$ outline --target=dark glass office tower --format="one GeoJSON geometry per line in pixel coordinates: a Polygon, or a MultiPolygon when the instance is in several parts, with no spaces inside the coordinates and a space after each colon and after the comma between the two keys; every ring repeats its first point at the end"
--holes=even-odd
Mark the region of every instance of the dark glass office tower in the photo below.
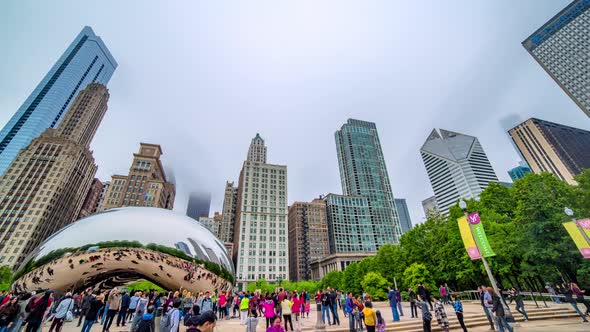
{"type": "Polygon", "coordinates": [[[101,39],[95,35],[91,27],[84,27],[80,33],[71,44],[0,132],[0,175],[4,173],[21,149],[26,147],[33,139],[37,137],[47,128],[56,128],[69,106],[75,99],[80,91],[84,89],[90,83],[96,82],[106,86],[112,75],[117,67],[117,63],[101,39]]]}

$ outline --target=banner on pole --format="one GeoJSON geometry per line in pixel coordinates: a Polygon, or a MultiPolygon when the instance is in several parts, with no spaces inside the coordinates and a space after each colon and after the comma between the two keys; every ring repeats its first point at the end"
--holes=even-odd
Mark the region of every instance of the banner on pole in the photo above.
{"type": "MultiPolygon", "coordinates": [[[[582,232],[578,226],[574,221],[563,223],[563,225],[566,229],[568,233],[573,240],[583,257],[587,259],[590,258],[590,244],[585,238],[582,232]]],[[[585,228],[584,231],[588,231],[585,228]]]]}
{"type": "Polygon", "coordinates": [[[581,227],[587,236],[590,237],[590,219],[581,219],[583,220],[578,220],[576,221],[579,227],[581,227]]]}
{"type": "Polygon", "coordinates": [[[469,225],[467,218],[464,216],[457,219],[458,224],[461,236],[467,252],[471,260],[473,260],[481,258],[480,252],[478,250],[469,225]]]}
{"type": "Polygon", "coordinates": [[[482,223],[481,222],[479,214],[477,212],[473,212],[468,215],[469,222],[474,238],[481,253],[484,257],[488,257],[495,256],[495,254],[492,249],[489,243],[482,223]]]}

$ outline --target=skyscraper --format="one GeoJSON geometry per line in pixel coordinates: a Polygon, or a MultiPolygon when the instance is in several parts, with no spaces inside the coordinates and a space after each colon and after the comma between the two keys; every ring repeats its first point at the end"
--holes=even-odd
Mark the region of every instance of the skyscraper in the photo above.
{"type": "Polygon", "coordinates": [[[194,192],[189,195],[186,214],[190,217],[196,220],[203,216],[208,218],[210,209],[211,201],[211,193],[200,193],[194,192]]]}
{"type": "Polygon", "coordinates": [[[322,259],[330,254],[328,231],[328,226],[326,216],[326,202],[321,198],[315,199],[311,202],[295,202],[289,208],[288,223],[289,245],[290,252],[289,261],[290,281],[296,281],[307,280],[311,279],[311,262],[315,260],[322,259]]]}
{"type": "Polygon", "coordinates": [[[527,174],[532,172],[532,171],[526,163],[522,162],[521,161],[520,165],[509,170],[508,173],[513,182],[514,181],[515,181],[522,178],[527,174]]]}
{"type": "Polygon", "coordinates": [[[399,219],[396,209],[383,154],[375,123],[350,119],[335,134],[336,145],[342,186],[344,195],[366,197],[370,207],[370,219],[373,232],[373,242],[377,251],[382,244],[398,243],[401,230],[399,219]]]}
{"type": "Polygon", "coordinates": [[[582,172],[583,169],[590,168],[590,131],[567,126],[534,118],[531,118],[508,131],[517,147],[534,173],[548,172],[553,174],[560,179],[565,181],[571,184],[575,184],[574,176],[582,172]]]}
{"type": "Polygon", "coordinates": [[[234,257],[237,267],[237,286],[243,288],[250,282],[263,278],[268,281],[273,282],[281,280],[287,280],[289,273],[288,259],[289,255],[288,243],[287,210],[287,166],[266,164],[266,148],[262,139],[258,134],[252,141],[249,151],[248,158],[243,164],[238,184],[238,193],[234,231],[234,257]]]}
{"type": "Polygon", "coordinates": [[[80,91],[93,82],[100,83],[106,86],[112,75],[117,67],[117,63],[112,56],[100,37],[96,36],[90,27],[85,27],[74,40],[25,101],[0,132],[0,175],[4,173],[19,151],[24,148],[47,128],[55,128],[63,118],[64,113],[75,99],[80,91]]]}
{"type": "Polygon", "coordinates": [[[234,183],[227,180],[224,195],[222,215],[222,220],[220,224],[220,229],[219,238],[222,242],[227,243],[234,243],[234,228],[236,220],[236,212],[238,193],[238,188],[234,186],[234,183]]]}
{"type": "Polygon", "coordinates": [[[412,224],[409,212],[406,201],[406,199],[395,199],[396,208],[399,216],[401,228],[402,230],[402,234],[407,232],[408,231],[413,228],[413,224],[412,224]]]}
{"type": "Polygon", "coordinates": [[[590,77],[587,72],[590,59],[588,55],[590,44],[588,37],[590,33],[590,26],[588,22],[590,18],[590,0],[575,0],[522,42],[523,46],[540,65],[589,117],[590,115],[590,77]]]}
{"type": "Polygon", "coordinates": [[[435,194],[438,211],[443,214],[447,214],[450,207],[455,204],[459,198],[476,198],[487,187],[490,182],[498,182],[497,177],[481,145],[476,137],[470,136],[441,129],[439,134],[435,129],[430,134],[420,151],[428,175],[435,194]]]}
{"type": "Polygon", "coordinates": [[[97,169],[89,145],[107,109],[108,91],[103,84],[92,83],[79,93],[56,129],[49,128],[19,152],[0,180],[0,237],[0,264],[12,267],[18,266],[29,253],[53,233],[77,219],[92,182],[97,169]]]}
{"type": "Polygon", "coordinates": [[[103,210],[107,210],[113,208],[129,206],[137,206],[156,207],[168,209],[172,209],[174,204],[175,194],[175,185],[168,181],[160,159],[162,152],[160,145],[156,144],[140,143],[140,147],[139,152],[134,154],[133,162],[131,164],[128,175],[113,175],[111,183],[106,193],[103,203],[103,210]]]}

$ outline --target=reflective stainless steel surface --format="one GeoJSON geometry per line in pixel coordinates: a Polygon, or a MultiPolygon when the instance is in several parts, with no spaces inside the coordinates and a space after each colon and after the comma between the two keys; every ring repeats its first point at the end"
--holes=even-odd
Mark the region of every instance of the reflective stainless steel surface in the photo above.
{"type": "Polygon", "coordinates": [[[210,231],[196,221],[184,215],[163,209],[140,207],[130,207],[108,210],[82,219],[62,229],[41,244],[24,262],[16,273],[17,278],[11,287],[18,292],[42,289],[51,289],[61,291],[92,286],[99,287],[110,287],[120,285],[136,279],[147,279],[167,289],[176,289],[180,287],[194,291],[230,289],[234,271],[233,265],[225,247],[210,231]]]}

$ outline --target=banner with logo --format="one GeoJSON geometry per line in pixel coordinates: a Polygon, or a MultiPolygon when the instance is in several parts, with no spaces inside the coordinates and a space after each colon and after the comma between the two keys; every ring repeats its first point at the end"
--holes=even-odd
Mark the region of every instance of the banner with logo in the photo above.
{"type": "Polygon", "coordinates": [[[495,254],[492,249],[489,243],[482,223],[481,222],[479,214],[476,212],[474,212],[469,214],[467,218],[470,225],[473,236],[481,253],[484,257],[488,257],[495,256],[495,254]]]}
{"type": "Polygon", "coordinates": [[[464,216],[457,219],[458,224],[462,240],[463,240],[466,250],[471,260],[473,260],[481,258],[480,252],[477,248],[475,241],[472,235],[470,227],[466,217],[464,216]]]}
{"type": "Polygon", "coordinates": [[[573,240],[583,257],[587,259],[590,258],[590,243],[586,239],[582,233],[582,228],[585,233],[589,230],[582,227],[577,226],[581,223],[576,224],[574,221],[570,221],[563,224],[567,231],[570,236],[573,240]]]}
{"type": "Polygon", "coordinates": [[[586,235],[586,236],[590,237],[590,219],[581,219],[583,220],[578,220],[576,221],[579,227],[582,228],[586,235]]]}

